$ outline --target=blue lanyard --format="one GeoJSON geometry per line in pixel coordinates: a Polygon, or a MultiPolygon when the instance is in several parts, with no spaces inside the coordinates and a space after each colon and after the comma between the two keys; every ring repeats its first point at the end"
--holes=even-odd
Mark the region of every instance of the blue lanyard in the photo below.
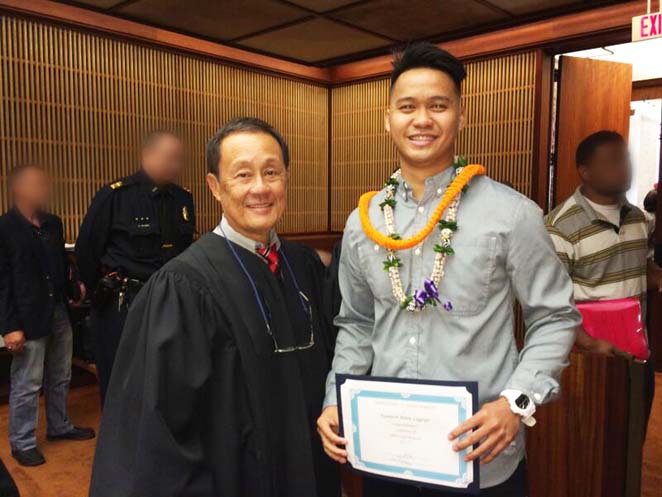
{"type": "MultiPolygon", "coordinates": [[[[235,248],[226,235],[221,225],[219,223],[218,227],[222,234],[235,259],[238,263],[249,282],[253,291],[256,300],[269,334],[272,335],[268,317],[262,300],[257,289],[255,282],[239,256],[235,248]]],[[[303,297],[297,281],[287,258],[282,251],[278,250],[278,253],[282,258],[289,273],[299,297],[300,302],[305,313],[309,313],[309,309],[306,308],[306,304],[303,297]]]]}

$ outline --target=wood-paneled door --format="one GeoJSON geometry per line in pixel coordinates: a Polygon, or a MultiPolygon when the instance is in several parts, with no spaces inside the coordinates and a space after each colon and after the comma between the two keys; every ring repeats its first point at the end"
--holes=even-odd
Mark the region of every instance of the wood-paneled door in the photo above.
{"type": "Polygon", "coordinates": [[[591,59],[563,56],[560,60],[556,136],[556,158],[554,194],[554,204],[558,204],[570,196],[578,186],[579,180],[576,170],[575,157],[576,148],[581,141],[592,133],[602,130],[619,131],[627,140],[629,133],[630,107],[632,88],[632,66],[628,64],[591,59]]]}

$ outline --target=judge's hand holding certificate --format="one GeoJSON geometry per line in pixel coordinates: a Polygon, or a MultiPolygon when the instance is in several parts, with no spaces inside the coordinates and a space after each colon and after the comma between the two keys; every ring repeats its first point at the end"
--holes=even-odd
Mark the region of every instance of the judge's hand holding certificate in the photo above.
{"type": "Polygon", "coordinates": [[[318,422],[318,431],[322,437],[327,455],[340,463],[350,462],[354,469],[377,476],[436,488],[452,488],[470,493],[477,493],[479,489],[478,457],[484,456],[481,463],[489,462],[511,442],[519,428],[519,418],[511,412],[506,399],[487,404],[474,415],[477,409],[477,384],[472,382],[436,382],[337,375],[338,407],[332,406],[324,411],[318,422]],[[481,445],[472,452],[471,447],[481,441],[481,445]]]}

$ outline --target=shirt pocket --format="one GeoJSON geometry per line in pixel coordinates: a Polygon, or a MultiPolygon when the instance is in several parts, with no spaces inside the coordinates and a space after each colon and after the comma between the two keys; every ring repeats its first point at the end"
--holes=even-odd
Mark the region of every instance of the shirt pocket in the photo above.
{"type": "Polygon", "coordinates": [[[485,309],[488,300],[490,285],[495,270],[497,253],[497,239],[493,236],[478,236],[462,242],[452,244],[455,254],[447,257],[444,276],[440,284],[439,293],[442,302],[450,302],[452,306],[451,314],[462,316],[470,316],[477,315],[485,309]]]}
{"type": "Polygon", "coordinates": [[[128,231],[132,246],[139,257],[152,258],[160,255],[161,242],[160,231],[155,223],[138,222],[130,225],[128,231]]]}
{"type": "Polygon", "coordinates": [[[179,228],[181,248],[184,248],[188,246],[192,243],[195,227],[189,222],[185,223],[179,224],[179,228]]]}

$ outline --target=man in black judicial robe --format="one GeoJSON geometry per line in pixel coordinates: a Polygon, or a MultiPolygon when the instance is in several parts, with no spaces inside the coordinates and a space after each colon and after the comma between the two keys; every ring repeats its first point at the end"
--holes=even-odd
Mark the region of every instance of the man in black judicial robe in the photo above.
{"type": "Polygon", "coordinates": [[[337,497],[339,493],[337,467],[324,455],[314,427],[324,394],[324,379],[329,368],[331,346],[321,304],[324,269],[315,252],[296,243],[280,240],[273,229],[285,209],[288,159],[287,147],[278,132],[260,120],[239,117],[226,125],[210,140],[207,151],[210,172],[207,178],[212,193],[222,204],[224,215],[220,225],[158,271],[139,293],[130,310],[110,384],[92,476],[90,497],[337,497]]]}

